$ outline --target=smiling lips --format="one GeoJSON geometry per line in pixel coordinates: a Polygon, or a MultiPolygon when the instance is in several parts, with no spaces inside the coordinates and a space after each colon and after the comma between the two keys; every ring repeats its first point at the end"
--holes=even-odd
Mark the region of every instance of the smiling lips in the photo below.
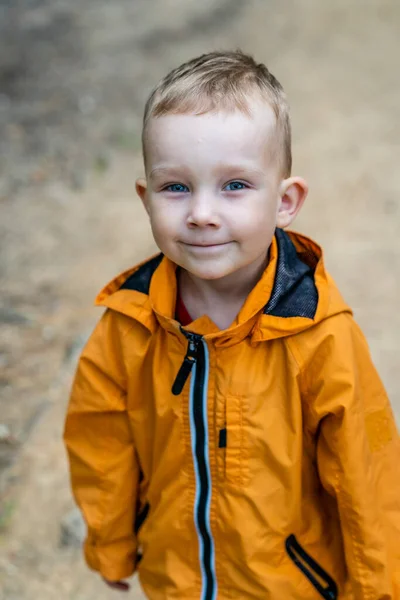
{"type": "Polygon", "coordinates": [[[184,246],[186,246],[186,250],[189,254],[198,255],[198,257],[214,257],[218,255],[223,252],[225,247],[229,246],[230,242],[223,242],[225,243],[205,244],[198,244],[184,243],[184,246]]]}
{"type": "Polygon", "coordinates": [[[196,248],[213,248],[226,245],[230,242],[217,243],[203,244],[197,244],[184,242],[185,245],[196,248]]]}

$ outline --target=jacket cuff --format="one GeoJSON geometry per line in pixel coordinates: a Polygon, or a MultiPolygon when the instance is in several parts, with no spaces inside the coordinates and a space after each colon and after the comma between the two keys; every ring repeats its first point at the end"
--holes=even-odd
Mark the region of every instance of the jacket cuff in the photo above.
{"type": "Polygon", "coordinates": [[[110,581],[117,581],[129,577],[135,572],[136,562],[136,544],[134,539],[121,540],[106,545],[94,544],[91,540],[87,539],[84,544],[84,555],[89,568],[100,573],[102,577],[110,581]]]}

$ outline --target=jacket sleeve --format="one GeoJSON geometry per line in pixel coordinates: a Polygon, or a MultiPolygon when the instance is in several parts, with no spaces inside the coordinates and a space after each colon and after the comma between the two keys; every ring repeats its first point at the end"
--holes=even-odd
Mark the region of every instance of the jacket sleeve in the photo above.
{"type": "Polygon", "coordinates": [[[136,509],[139,472],[126,406],[126,392],[127,386],[121,350],[121,336],[116,323],[118,315],[110,311],[106,311],[84,349],[79,362],[73,386],[65,424],[64,438],[68,454],[73,495],[82,512],[87,525],[87,536],[84,546],[85,557],[89,567],[100,572],[107,580],[118,580],[134,573],[136,558],[136,541],[133,528],[136,509]]]}
{"type": "Polygon", "coordinates": [[[310,405],[318,424],[317,463],[322,486],[336,499],[341,526],[347,566],[351,587],[355,600],[400,600],[400,442],[391,406],[371,360],[366,342],[361,332],[348,313],[329,319],[335,322],[331,332],[322,337],[307,373],[310,405]]]}

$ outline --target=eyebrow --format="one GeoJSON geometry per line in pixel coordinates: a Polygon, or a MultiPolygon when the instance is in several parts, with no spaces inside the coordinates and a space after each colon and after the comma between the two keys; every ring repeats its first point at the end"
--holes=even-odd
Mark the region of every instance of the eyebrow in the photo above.
{"type": "MultiPolygon", "coordinates": [[[[223,171],[227,173],[238,176],[242,174],[261,176],[265,175],[265,173],[259,169],[241,164],[236,165],[228,163],[226,164],[220,164],[216,164],[215,171],[223,171]]],[[[169,174],[167,175],[182,174],[182,170],[186,171],[186,167],[173,166],[169,167],[157,167],[151,170],[148,178],[153,179],[158,175],[169,174]]]]}
{"type": "Polygon", "coordinates": [[[180,174],[182,170],[182,167],[174,167],[170,166],[172,167],[157,167],[151,170],[149,174],[149,179],[154,179],[154,177],[158,175],[169,174],[179,173],[180,174]]]}
{"type": "Polygon", "coordinates": [[[245,164],[236,164],[238,165],[228,163],[226,164],[221,164],[221,163],[216,166],[216,170],[220,170],[235,175],[245,174],[249,175],[256,175],[260,176],[264,175],[263,171],[254,167],[248,166],[245,164]]]}

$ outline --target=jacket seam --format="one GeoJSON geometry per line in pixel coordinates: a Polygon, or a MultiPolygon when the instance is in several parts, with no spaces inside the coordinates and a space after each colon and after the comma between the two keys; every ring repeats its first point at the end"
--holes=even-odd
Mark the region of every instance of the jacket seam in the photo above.
{"type": "Polygon", "coordinates": [[[301,359],[303,363],[305,362],[297,345],[294,340],[294,336],[290,336],[286,338],[287,346],[299,370],[300,375],[302,375],[304,365],[302,365],[299,359],[301,359]],[[292,348],[292,344],[296,347],[296,351],[292,348]]]}
{"type": "Polygon", "coordinates": [[[307,380],[306,372],[306,362],[303,356],[298,343],[294,338],[296,336],[291,336],[287,338],[287,345],[290,352],[299,370],[300,390],[300,395],[305,401],[306,406],[309,411],[313,413],[314,417],[317,417],[309,400],[310,396],[310,392],[307,380]]]}
{"type": "MultiPolygon", "coordinates": [[[[366,579],[365,576],[365,571],[362,567],[362,564],[360,558],[360,545],[355,534],[354,535],[353,526],[351,522],[351,519],[347,513],[346,515],[347,517],[345,522],[352,542],[352,549],[354,560],[355,566],[358,573],[360,585],[365,593],[365,600],[375,600],[366,587],[365,586],[366,579]]],[[[344,497],[342,493],[340,482],[340,475],[338,471],[336,474],[335,490],[338,500],[340,499],[343,507],[347,512],[348,504],[344,497]]]]}
{"type": "Polygon", "coordinates": [[[129,381],[128,371],[126,366],[125,353],[125,349],[124,342],[127,335],[135,328],[136,324],[137,323],[133,322],[128,325],[122,329],[122,323],[121,325],[120,338],[119,343],[120,341],[120,349],[122,357],[122,362],[124,374],[125,382],[125,389],[124,391],[126,412],[128,412],[127,399],[128,393],[128,379],[129,381]]]}
{"type": "MultiPolygon", "coordinates": [[[[102,563],[99,554],[99,549],[106,546],[118,544],[121,540],[114,540],[108,544],[102,544],[98,534],[101,531],[105,524],[107,512],[112,495],[103,484],[104,477],[107,477],[108,470],[102,470],[100,474],[102,480],[99,486],[99,493],[97,523],[92,525],[90,533],[88,531],[87,543],[92,552],[95,556],[101,569],[102,563]]],[[[135,322],[123,328],[123,324],[117,312],[111,309],[107,309],[103,316],[104,317],[109,310],[116,320],[116,325],[119,332],[119,338],[117,341],[119,347],[118,349],[121,354],[121,360],[123,371],[123,388],[118,384],[119,393],[117,395],[123,402],[124,410],[120,411],[114,411],[124,415],[129,420],[127,402],[127,397],[128,375],[124,358],[124,354],[123,341],[128,332],[135,326],[135,322]]],[[[131,538],[136,547],[137,543],[136,534],[132,533],[131,538]]],[[[130,445],[134,453],[135,445],[132,439],[130,445]]]]}
{"type": "MultiPolygon", "coordinates": [[[[347,508],[347,503],[344,499],[341,489],[340,480],[340,474],[338,470],[336,473],[336,481],[334,487],[338,504],[341,502],[344,510],[346,511],[346,523],[352,544],[352,550],[354,558],[355,566],[359,575],[360,585],[364,588],[365,579],[360,559],[359,545],[353,531],[353,527],[350,521],[347,508]]],[[[307,402],[307,406],[317,419],[317,417],[309,400],[311,395],[305,371],[306,367],[306,362],[300,350],[297,340],[295,342],[294,337],[287,338],[288,347],[299,369],[301,385],[304,383],[304,394],[301,388],[301,394],[307,402]],[[300,364],[299,360],[296,355],[304,362],[300,364]],[[294,351],[291,343],[295,348],[297,350],[294,351]]],[[[370,593],[366,590],[365,600],[374,600],[370,593]]]]}

